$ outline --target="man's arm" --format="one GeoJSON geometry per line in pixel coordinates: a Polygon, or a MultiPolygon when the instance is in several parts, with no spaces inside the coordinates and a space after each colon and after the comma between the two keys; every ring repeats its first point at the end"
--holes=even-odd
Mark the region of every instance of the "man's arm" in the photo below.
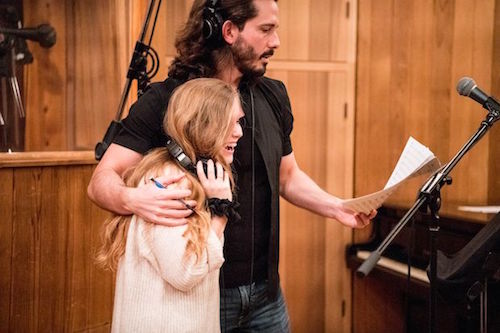
{"type": "MultiPolygon", "coordinates": [[[[94,171],[87,190],[89,198],[100,207],[120,215],[135,214],[151,222],[172,226],[186,223],[185,217],[191,215],[191,210],[187,209],[178,199],[183,199],[190,195],[190,191],[183,189],[161,189],[152,183],[146,186],[136,188],[128,187],[124,184],[122,177],[125,171],[134,166],[142,159],[142,155],[132,150],[116,144],[111,144],[94,171]]],[[[181,177],[166,179],[160,178],[156,179],[165,185],[178,181],[181,177]]],[[[188,201],[188,204],[195,205],[195,203],[188,201]]]]}
{"type": "Polygon", "coordinates": [[[377,214],[374,210],[370,215],[358,214],[344,208],[340,204],[340,199],[329,194],[322,189],[306,174],[300,169],[292,153],[281,158],[280,173],[280,192],[281,196],[294,205],[304,208],[312,212],[326,217],[335,219],[347,226],[357,228],[361,228],[369,224],[370,220],[377,214]]]}

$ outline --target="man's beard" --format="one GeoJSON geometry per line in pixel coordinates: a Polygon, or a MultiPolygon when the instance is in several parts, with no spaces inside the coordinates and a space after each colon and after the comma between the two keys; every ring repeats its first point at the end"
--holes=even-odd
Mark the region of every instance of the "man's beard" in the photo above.
{"type": "Polygon", "coordinates": [[[252,65],[255,61],[259,60],[262,56],[267,55],[272,55],[275,53],[272,49],[266,52],[261,55],[257,55],[253,47],[249,45],[239,36],[231,48],[231,52],[233,56],[234,64],[243,75],[248,78],[255,78],[263,76],[265,73],[267,64],[262,64],[262,67],[256,67],[256,65],[252,65]]]}

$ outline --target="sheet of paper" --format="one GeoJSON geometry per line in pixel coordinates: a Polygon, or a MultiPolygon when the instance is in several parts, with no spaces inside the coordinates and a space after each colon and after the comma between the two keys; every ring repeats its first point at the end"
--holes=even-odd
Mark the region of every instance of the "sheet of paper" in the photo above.
{"type": "Polygon", "coordinates": [[[439,169],[440,165],[439,161],[434,155],[430,149],[424,146],[412,137],[410,137],[407,142],[401,155],[390,177],[383,189],[379,191],[360,197],[351,199],[343,200],[341,205],[356,212],[362,212],[367,214],[373,210],[379,208],[388,197],[406,180],[423,174],[432,173],[439,169]]]}

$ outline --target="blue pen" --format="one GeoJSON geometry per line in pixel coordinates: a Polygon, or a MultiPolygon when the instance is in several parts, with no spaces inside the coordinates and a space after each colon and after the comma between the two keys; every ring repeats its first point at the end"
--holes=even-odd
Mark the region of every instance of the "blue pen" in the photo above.
{"type": "MultiPolygon", "coordinates": [[[[158,188],[165,189],[166,187],[162,184],[152,177],[149,179],[154,182],[154,183],[158,188]]],[[[184,200],[180,199],[175,199],[181,202],[185,207],[189,209],[193,212],[195,212],[194,208],[187,204],[184,200]]]]}

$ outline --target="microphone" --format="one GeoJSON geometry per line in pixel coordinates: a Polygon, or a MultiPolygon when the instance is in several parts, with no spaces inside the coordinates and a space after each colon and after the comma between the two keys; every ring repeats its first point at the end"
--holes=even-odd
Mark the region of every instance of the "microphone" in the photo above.
{"type": "Polygon", "coordinates": [[[490,112],[489,108],[493,108],[497,111],[500,111],[500,106],[499,102],[495,100],[492,96],[490,96],[485,93],[478,87],[473,79],[468,77],[464,77],[460,79],[457,85],[457,90],[460,95],[469,97],[471,98],[480,104],[486,109],[490,112]]]}
{"type": "Polygon", "coordinates": [[[35,28],[24,28],[18,29],[4,28],[0,28],[0,32],[6,35],[10,35],[19,37],[25,39],[36,41],[44,48],[49,48],[53,46],[56,42],[56,32],[53,27],[47,24],[42,24],[35,28]]]}

